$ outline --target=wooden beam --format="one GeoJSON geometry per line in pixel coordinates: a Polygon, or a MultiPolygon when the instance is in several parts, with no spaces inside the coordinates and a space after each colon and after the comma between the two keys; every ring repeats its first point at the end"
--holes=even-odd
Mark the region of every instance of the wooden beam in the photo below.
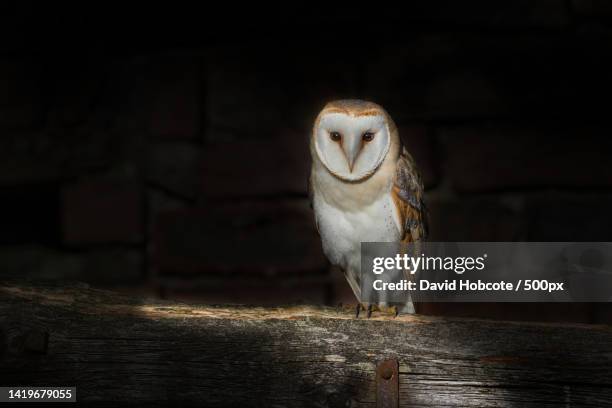
{"type": "Polygon", "coordinates": [[[350,311],[308,306],[277,308],[227,307],[183,304],[133,298],[81,286],[57,287],[0,283],[0,385],[39,386],[76,386],[78,402],[131,402],[153,406],[175,401],[187,406],[343,407],[347,406],[374,407],[376,403],[376,364],[385,359],[397,359],[399,363],[399,406],[472,406],[521,407],[549,405],[578,406],[612,406],[612,330],[611,326],[524,323],[408,316],[393,317],[376,315],[369,319],[355,319],[350,311]]]}

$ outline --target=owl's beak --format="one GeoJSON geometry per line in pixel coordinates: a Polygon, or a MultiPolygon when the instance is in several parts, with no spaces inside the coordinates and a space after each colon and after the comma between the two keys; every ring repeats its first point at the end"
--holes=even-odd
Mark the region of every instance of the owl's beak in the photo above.
{"type": "Polygon", "coordinates": [[[347,159],[350,172],[352,173],[354,165],[358,157],[362,147],[361,138],[346,138],[343,142],[343,149],[345,153],[347,159]],[[348,139],[354,139],[352,140],[346,140],[348,139]]]}

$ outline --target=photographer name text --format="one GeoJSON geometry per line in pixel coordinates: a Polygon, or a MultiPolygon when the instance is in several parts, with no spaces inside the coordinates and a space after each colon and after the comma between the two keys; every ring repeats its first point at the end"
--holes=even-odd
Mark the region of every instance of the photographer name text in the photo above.
{"type": "Polygon", "coordinates": [[[377,291],[422,291],[443,292],[466,291],[536,291],[549,292],[564,291],[564,282],[553,282],[546,280],[524,280],[520,279],[515,282],[503,281],[504,280],[491,282],[479,280],[446,280],[443,282],[432,282],[422,279],[417,282],[403,279],[397,282],[385,282],[382,280],[375,280],[373,283],[373,289],[377,291]]]}

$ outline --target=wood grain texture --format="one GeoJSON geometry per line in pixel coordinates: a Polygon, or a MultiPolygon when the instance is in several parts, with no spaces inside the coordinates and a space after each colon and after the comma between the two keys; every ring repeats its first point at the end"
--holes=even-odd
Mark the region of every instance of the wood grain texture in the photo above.
{"type": "Polygon", "coordinates": [[[450,319],[415,316],[390,317],[373,315],[371,319],[354,319],[350,311],[316,307],[257,308],[190,305],[130,298],[81,286],[61,287],[0,283],[0,385],[77,386],[77,400],[82,403],[125,402],[153,406],[176,402],[183,406],[347,407],[371,407],[375,405],[375,364],[384,358],[397,358],[400,363],[400,406],[476,406],[480,407],[579,406],[612,406],[612,328],[608,326],[503,322],[468,319],[450,319]],[[36,350],[46,332],[49,345],[36,350]]]}

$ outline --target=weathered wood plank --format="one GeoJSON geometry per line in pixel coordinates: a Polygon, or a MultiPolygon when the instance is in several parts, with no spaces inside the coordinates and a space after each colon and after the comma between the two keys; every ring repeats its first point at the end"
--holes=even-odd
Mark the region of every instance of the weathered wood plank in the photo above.
{"type": "Polygon", "coordinates": [[[612,328],[608,326],[562,325],[406,316],[395,318],[375,315],[370,319],[354,319],[349,311],[315,307],[260,308],[190,305],[128,298],[108,292],[79,287],[60,288],[0,283],[0,383],[8,385],[76,385],[78,402],[134,402],[153,406],[175,401],[184,406],[258,406],[275,407],[348,406],[375,407],[375,364],[383,358],[397,358],[400,362],[400,406],[408,406],[608,406],[612,405],[612,328]],[[49,334],[47,351],[39,344],[45,333],[49,334]]]}

